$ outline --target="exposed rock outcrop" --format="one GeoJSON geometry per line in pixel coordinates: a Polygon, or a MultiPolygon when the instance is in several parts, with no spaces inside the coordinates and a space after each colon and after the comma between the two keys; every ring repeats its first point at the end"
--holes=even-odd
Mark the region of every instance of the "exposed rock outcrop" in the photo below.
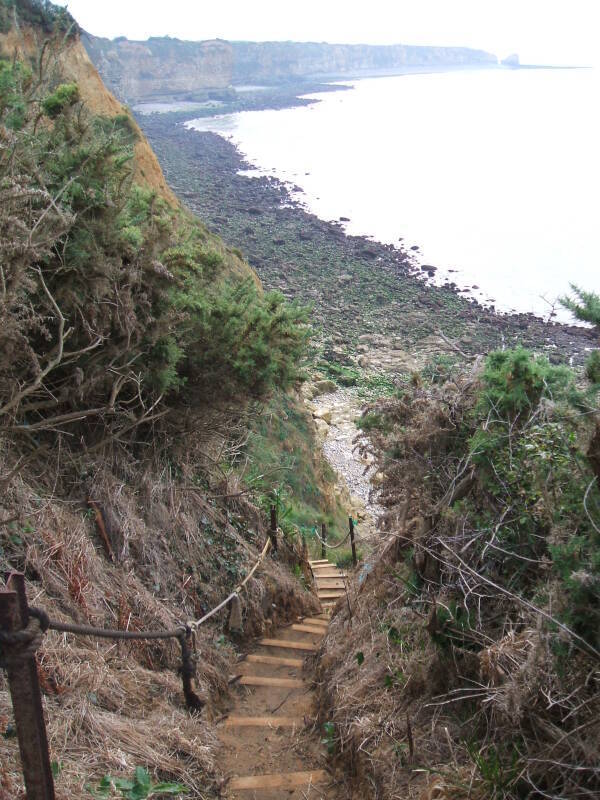
{"type": "Polygon", "coordinates": [[[83,39],[86,49],[106,82],[120,99],[130,102],[147,98],[156,98],[186,95],[208,89],[221,89],[229,86],[233,76],[233,50],[230,43],[219,40],[187,42],[167,37],[150,39],[145,42],[131,41],[123,37],[113,40],[98,38],[84,34],[83,39]]]}

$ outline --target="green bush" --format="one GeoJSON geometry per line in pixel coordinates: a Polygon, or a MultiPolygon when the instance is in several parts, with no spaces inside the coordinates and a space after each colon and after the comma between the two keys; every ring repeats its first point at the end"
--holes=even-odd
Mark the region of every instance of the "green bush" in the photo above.
{"type": "Polygon", "coordinates": [[[0,32],[5,33],[10,30],[16,13],[19,22],[38,27],[47,34],[56,33],[68,34],[72,36],[78,32],[79,28],[70,14],[66,9],[56,5],[48,0],[0,0],[0,32]]]}
{"type": "Polygon", "coordinates": [[[586,376],[592,384],[600,384],[600,350],[596,350],[591,353],[586,362],[586,376]]]}
{"type": "Polygon", "coordinates": [[[47,96],[42,102],[42,108],[45,114],[52,119],[54,119],[61,114],[68,108],[76,104],[80,98],[79,89],[76,83],[69,83],[59,85],[54,92],[47,96]]]}
{"type": "Polygon", "coordinates": [[[573,284],[570,285],[575,297],[563,297],[560,301],[563,306],[572,312],[576,319],[590,323],[600,329],[600,295],[594,292],[588,292],[573,284]]]}
{"type": "Polygon", "coordinates": [[[357,427],[366,433],[376,430],[379,430],[385,432],[391,430],[389,421],[384,414],[379,413],[375,411],[371,411],[363,414],[356,422],[357,427]]]}
{"type": "Polygon", "coordinates": [[[27,107],[24,96],[31,82],[32,74],[30,67],[19,62],[13,63],[0,60],[0,116],[7,128],[17,131],[21,130],[25,124],[27,107]]]}
{"type": "Polygon", "coordinates": [[[530,352],[521,347],[514,350],[496,351],[488,356],[483,377],[484,389],[481,400],[481,408],[484,413],[490,412],[497,416],[513,420],[537,407],[542,397],[552,398],[555,391],[561,392],[573,377],[567,368],[551,366],[546,358],[533,358],[530,352]]]}
{"type": "MultiPolygon", "coordinates": [[[[140,411],[166,393],[180,392],[185,403],[234,395],[257,396],[300,379],[309,331],[305,310],[276,293],[263,294],[252,280],[240,281],[219,242],[194,218],[169,206],[152,191],[132,184],[132,157],[136,132],[126,114],[111,120],[91,116],[84,107],[72,111],[80,96],[73,82],[39,89],[25,66],[0,62],[0,124],[10,125],[16,136],[9,152],[0,150],[0,182],[14,187],[0,211],[0,257],[8,290],[0,315],[0,352],[9,356],[0,360],[0,415],[25,386],[27,401],[13,409],[13,422],[43,426],[45,419],[105,405],[113,395],[119,402],[110,412],[125,419],[138,404],[140,411]],[[54,365],[38,386],[36,377],[48,362],[54,365]],[[54,119],[52,125],[38,125],[41,112],[54,119]],[[69,358],[53,364],[55,352],[68,352],[69,358]],[[68,329],[68,347],[59,337],[68,329]],[[10,221],[16,216],[23,225],[16,228],[10,221]]],[[[94,426],[88,432],[102,437],[102,426],[94,426]]]]}

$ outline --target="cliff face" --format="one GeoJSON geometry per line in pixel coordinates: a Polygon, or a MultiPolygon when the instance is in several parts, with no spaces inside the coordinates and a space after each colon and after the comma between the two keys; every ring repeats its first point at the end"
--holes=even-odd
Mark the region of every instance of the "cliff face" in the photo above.
{"type": "Polygon", "coordinates": [[[482,51],[462,48],[395,45],[389,46],[321,44],[317,43],[277,42],[254,43],[249,42],[237,42],[232,44],[235,52],[233,82],[257,81],[268,82],[293,78],[387,72],[410,67],[488,65],[497,63],[496,56],[482,51]]]}
{"type": "Polygon", "coordinates": [[[279,83],[295,79],[319,77],[386,73],[408,68],[449,66],[490,65],[498,63],[496,57],[483,51],[458,48],[405,46],[335,45],[316,43],[274,42],[228,42],[220,40],[188,42],[168,38],[152,38],[145,42],[133,42],[121,37],[113,41],[84,35],[83,41],[91,58],[105,81],[120,99],[129,102],[165,98],[191,98],[197,93],[211,89],[223,89],[232,84],[259,83],[279,83]]]}
{"type": "Polygon", "coordinates": [[[233,68],[233,52],[230,44],[219,40],[195,42],[185,42],[168,38],[152,38],[145,42],[136,42],[121,38],[112,41],[83,34],[83,41],[88,52],[103,78],[119,98],[125,101],[134,101],[149,98],[176,96],[206,89],[227,87],[231,83],[233,68]]]}

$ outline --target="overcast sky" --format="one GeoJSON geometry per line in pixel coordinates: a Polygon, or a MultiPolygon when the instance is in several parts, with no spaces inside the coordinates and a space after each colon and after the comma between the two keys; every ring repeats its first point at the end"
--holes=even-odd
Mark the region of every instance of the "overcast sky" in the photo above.
{"type": "Polygon", "coordinates": [[[112,37],[123,35],[136,39],[167,35],[192,40],[215,38],[259,40],[282,40],[385,44],[394,43],[450,45],[477,47],[505,56],[518,51],[524,61],[531,63],[600,63],[600,0],[367,0],[195,0],[63,0],[84,29],[96,35],[112,37]]]}

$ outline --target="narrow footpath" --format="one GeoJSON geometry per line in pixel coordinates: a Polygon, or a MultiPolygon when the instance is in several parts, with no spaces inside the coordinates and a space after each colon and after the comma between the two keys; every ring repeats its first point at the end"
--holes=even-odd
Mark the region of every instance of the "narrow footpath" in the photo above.
{"type": "Polygon", "coordinates": [[[327,768],[327,752],[322,740],[323,736],[316,726],[316,706],[305,659],[318,650],[322,638],[326,632],[331,609],[346,593],[346,575],[325,559],[310,562],[316,592],[322,604],[322,613],[314,617],[303,618],[272,633],[272,638],[262,638],[236,667],[236,673],[231,679],[235,686],[233,708],[218,730],[222,745],[220,756],[222,766],[227,776],[224,795],[228,800],[301,800],[345,800],[327,768]]]}

